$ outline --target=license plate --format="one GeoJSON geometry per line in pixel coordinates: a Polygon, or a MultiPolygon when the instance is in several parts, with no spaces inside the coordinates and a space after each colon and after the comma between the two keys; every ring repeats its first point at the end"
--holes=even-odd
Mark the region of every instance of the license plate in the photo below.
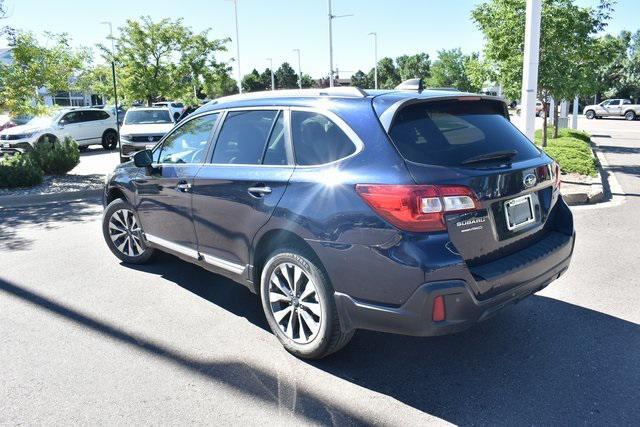
{"type": "Polygon", "coordinates": [[[505,202],[505,213],[507,226],[508,230],[514,230],[522,227],[535,221],[535,217],[533,209],[533,205],[531,195],[525,195],[505,202]]]}

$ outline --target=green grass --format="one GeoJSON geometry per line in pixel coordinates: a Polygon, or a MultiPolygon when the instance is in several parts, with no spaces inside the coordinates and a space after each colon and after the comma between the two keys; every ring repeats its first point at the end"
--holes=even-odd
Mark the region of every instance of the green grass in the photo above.
{"type": "MultiPolygon", "coordinates": [[[[597,172],[597,159],[594,158],[589,143],[590,139],[590,135],[585,132],[569,129],[559,129],[558,139],[549,138],[552,134],[553,129],[549,128],[547,144],[544,150],[547,154],[559,163],[562,172],[569,173],[577,173],[582,175],[595,176],[597,172]]],[[[539,147],[542,143],[542,130],[536,130],[535,135],[535,142],[539,147]]]]}

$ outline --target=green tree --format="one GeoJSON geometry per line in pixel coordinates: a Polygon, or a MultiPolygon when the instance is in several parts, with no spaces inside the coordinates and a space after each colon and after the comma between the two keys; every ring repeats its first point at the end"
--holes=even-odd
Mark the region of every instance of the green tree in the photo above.
{"type": "Polygon", "coordinates": [[[213,99],[234,94],[238,92],[237,82],[230,76],[231,68],[228,64],[219,63],[212,67],[211,67],[203,73],[203,91],[209,99],[213,99]]]}
{"type": "Polygon", "coordinates": [[[463,54],[460,48],[446,50],[440,50],[438,53],[438,58],[433,64],[431,68],[431,76],[427,84],[432,87],[453,87],[463,91],[474,91],[471,82],[465,68],[470,58],[463,54]]]}
{"type": "Polygon", "coordinates": [[[47,40],[46,44],[40,44],[32,32],[16,32],[10,43],[12,50],[12,63],[8,65],[0,65],[0,105],[15,114],[37,114],[45,110],[43,95],[47,93],[70,90],[72,77],[81,70],[88,58],[86,50],[75,50],[71,48],[68,37],[64,34],[45,33],[47,40]]]}
{"type": "Polygon", "coordinates": [[[253,69],[252,72],[244,76],[242,81],[242,85],[243,91],[248,92],[261,91],[266,90],[267,87],[265,86],[260,74],[256,69],[253,69]]]}
{"type": "MultiPolygon", "coordinates": [[[[378,61],[378,87],[381,89],[392,89],[402,81],[399,73],[392,58],[384,57],[378,61]]],[[[368,79],[371,84],[370,88],[374,86],[373,83],[375,80],[374,69],[372,68],[368,74],[368,79]]]]}
{"type": "Polygon", "coordinates": [[[351,76],[351,86],[357,87],[363,89],[369,89],[374,87],[374,85],[369,79],[368,75],[361,70],[359,70],[351,76]]]}
{"type": "Polygon", "coordinates": [[[111,65],[105,64],[101,64],[93,66],[89,64],[78,74],[73,84],[73,89],[83,92],[90,92],[101,96],[105,104],[114,101],[114,96],[111,65]]]}
{"type": "MultiPolygon", "coordinates": [[[[272,89],[271,84],[271,70],[270,68],[266,68],[263,73],[260,74],[260,78],[262,83],[265,88],[270,90],[272,89]]],[[[276,80],[276,88],[277,86],[277,81],[274,74],[274,80],[276,80]]]]}
{"type": "Polygon", "coordinates": [[[316,87],[316,82],[310,75],[302,73],[302,88],[309,88],[316,87]]]}
{"type": "MultiPolygon", "coordinates": [[[[542,12],[538,80],[538,96],[546,104],[551,97],[558,99],[569,99],[579,93],[592,93],[593,78],[588,78],[589,72],[594,66],[594,34],[604,28],[612,10],[610,0],[601,0],[597,8],[588,8],[577,6],[573,0],[543,0],[542,12]]],[[[485,57],[495,65],[497,77],[509,97],[518,98],[521,86],[525,22],[525,0],[490,0],[477,6],[472,12],[472,17],[484,34],[486,40],[485,57]]],[[[543,144],[546,147],[547,135],[547,108],[544,108],[543,144]]]]}
{"type": "MultiPolygon", "coordinates": [[[[225,45],[227,39],[209,39],[208,30],[194,35],[191,29],[183,24],[182,19],[165,19],[155,22],[148,16],[144,16],[137,20],[127,20],[125,25],[119,29],[121,34],[116,40],[116,59],[119,64],[119,82],[127,100],[144,100],[149,104],[160,98],[174,97],[188,103],[195,103],[195,93],[198,87],[204,84],[211,69],[220,70],[214,56],[217,52],[226,50],[225,45]]],[[[110,61],[110,50],[104,46],[99,45],[105,57],[110,61]]]]}
{"type": "Polygon", "coordinates": [[[430,76],[430,70],[431,62],[427,53],[419,53],[414,55],[403,55],[396,58],[396,60],[398,71],[401,81],[413,78],[421,78],[425,80],[430,76]]]}
{"type": "Polygon", "coordinates": [[[290,89],[298,87],[298,75],[288,63],[284,62],[278,69],[275,73],[277,88],[282,89],[290,89]]]}

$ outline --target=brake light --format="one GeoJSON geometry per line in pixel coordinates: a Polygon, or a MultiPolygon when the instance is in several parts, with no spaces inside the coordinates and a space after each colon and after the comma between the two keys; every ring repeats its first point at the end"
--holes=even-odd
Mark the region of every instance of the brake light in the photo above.
{"type": "Polygon", "coordinates": [[[442,295],[439,295],[434,298],[433,302],[432,311],[432,321],[437,322],[444,321],[446,318],[446,311],[445,307],[444,298],[442,295]]]}
{"type": "Polygon", "coordinates": [[[452,213],[460,213],[474,210],[480,207],[475,193],[465,186],[407,185],[363,184],[357,184],[356,191],[376,213],[401,230],[417,232],[442,231],[446,230],[444,215],[452,213]]]}

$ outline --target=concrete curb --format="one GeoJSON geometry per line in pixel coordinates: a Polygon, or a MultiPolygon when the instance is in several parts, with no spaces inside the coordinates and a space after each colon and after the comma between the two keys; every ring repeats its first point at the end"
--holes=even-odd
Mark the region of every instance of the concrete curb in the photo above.
{"type": "Polygon", "coordinates": [[[604,187],[602,179],[602,163],[595,149],[596,146],[591,139],[590,143],[592,155],[598,162],[598,172],[596,176],[591,178],[589,184],[585,186],[585,190],[580,192],[573,192],[565,194],[562,194],[563,198],[568,205],[572,206],[576,205],[595,204],[605,201],[605,196],[604,187]]]}
{"type": "Polygon", "coordinates": [[[57,203],[78,200],[82,200],[101,197],[103,192],[102,188],[94,190],[86,190],[34,195],[10,196],[0,196],[0,208],[17,207],[21,207],[45,204],[50,203],[57,203]]]}

